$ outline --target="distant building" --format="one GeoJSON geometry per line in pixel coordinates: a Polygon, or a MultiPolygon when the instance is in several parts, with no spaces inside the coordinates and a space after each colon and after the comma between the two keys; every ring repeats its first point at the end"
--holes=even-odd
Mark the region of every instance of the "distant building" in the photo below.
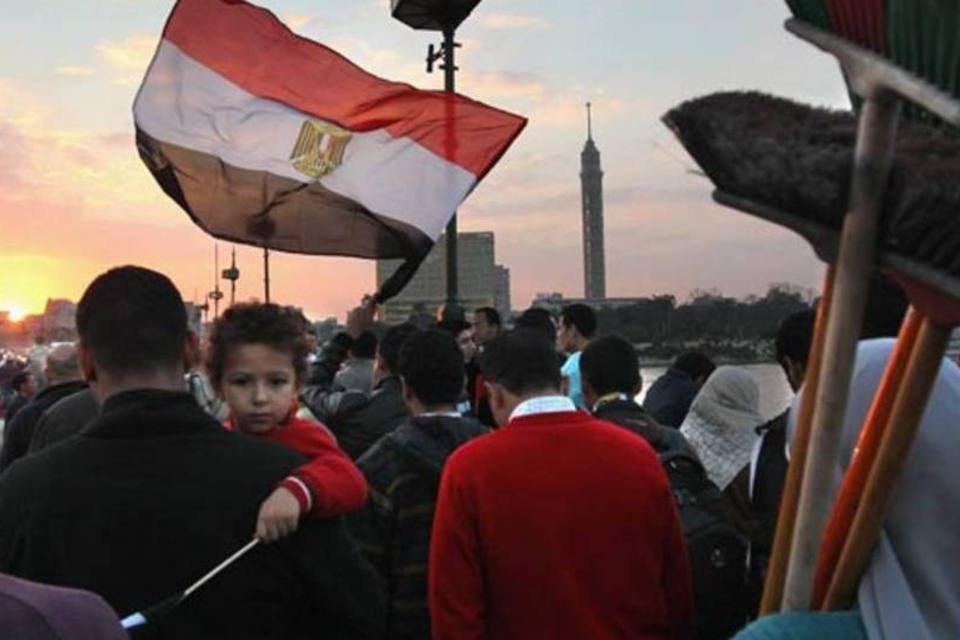
{"type": "Polygon", "coordinates": [[[322,344],[334,337],[335,334],[343,329],[335,317],[330,317],[313,323],[316,333],[317,339],[319,344],[322,344]]]}
{"type": "Polygon", "coordinates": [[[495,265],[495,297],[494,306],[500,314],[502,319],[506,321],[509,317],[511,308],[510,283],[510,270],[500,265],[495,265]]]}
{"type": "Polygon", "coordinates": [[[77,339],[76,326],[76,304],[69,300],[63,299],[48,299],[42,317],[42,329],[44,336],[48,342],[59,341],[72,341],[77,339]]]}
{"type": "MultiPolygon", "coordinates": [[[[458,287],[461,304],[469,314],[479,306],[494,306],[503,313],[509,313],[509,270],[495,264],[495,242],[493,232],[458,233],[458,287]],[[497,302],[506,300],[505,306],[497,302]]],[[[384,305],[383,321],[389,324],[404,322],[414,315],[426,313],[432,315],[446,300],[446,236],[442,235],[420,267],[417,273],[403,291],[384,305]]],[[[401,260],[382,260],[377,262],[377,283],[379,287],[400,265],[401,260]]]]}
{"type": "Polygon", "coordinates": [[[585,304],[597,310],[614,309],[630,306],[650,298],[633,298],[629,297],[592,299],[588,298],[567,298],[559,293],[538,293],[531,303],[531,307],[543,308],[556,315],[567,305],[578,303],[585,304]]]}
{"type": "Polygon", "coordinates": [[[592,127],[590,111],[590,103],[587,103],[588,129],[588,138],[581,153],[581,175],[583,242],[584,282],[584,294],[586,299],[604,299],[606,295],[603,203],[602,172],[599,151],[592,138],[592,127]]]}

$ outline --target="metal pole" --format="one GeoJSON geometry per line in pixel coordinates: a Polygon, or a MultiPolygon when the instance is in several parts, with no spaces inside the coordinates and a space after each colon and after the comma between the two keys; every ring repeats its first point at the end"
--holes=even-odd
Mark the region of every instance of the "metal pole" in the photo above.
{"type": "MultiPolygon", "coordinates": [[[[235,302],[236,278],[232,276],[231,280],[231,284],[230,305],[234,306],[235,302]]],[[[232,248],[231,263],[231,268],[233,274],[236,268],[235,261],[235,248],[232,248]]]]}
{"type": "MultiPolygon", "coordinates": [[[[446,228],[446,301],[448,310],[452,310],[458,303],[458,277],[457,216],[455,211],[446,228]]],[[[443,51],[444,57],[445,91],[451,94],[455,92],[455,52],[454,29],[446,29],[442,32],[444,36],[443,51]]],[[[446,150],[449,156],[455,152],[454,128],[455,106],[455,99],[450,94],[446,103],[446,109],[447,123],[445,141],[446,150]]]]}
{"type": "Polygon", "coordinates": [[[218,248],[218,244],[215,243],[215,263],[214,276],[215,284],[214,291],[212,296],[214,300],[214,314],[215,318],[219,318],[219,302],[220,298],[219,283],[219,271],[218,248]]]}
{"type": "Polygon", "coordinates": [[[270,303],[270,286],[269,263],[269,250],[265,245],[264,250],[264,281],[265,303],[270,303]]]}

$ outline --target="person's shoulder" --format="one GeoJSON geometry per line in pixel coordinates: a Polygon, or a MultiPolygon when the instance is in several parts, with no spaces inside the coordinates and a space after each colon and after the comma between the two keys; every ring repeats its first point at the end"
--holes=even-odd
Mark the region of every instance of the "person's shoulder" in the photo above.
{"type": "Polygon", "coordinates": [[[455,461],[464,460],[468,460],[472,458],[485,455],[487,451],[501,445],[504,441],[509,439],[510,433],[504,429],[497,429],[488,431],[476,436],[458,447],[449,456],[446,464],[448,465],[455,461]]]}
{"type": "MultiPolygon", "coordinates": [[[[92,592],[31,582],[10,576],[0,575],[0,597],[6,598],[12,605],[33,612],[34,620],[48,632],[53,631],[57,637],[96,637],[102,640],[112,640],[126,637],[116,613],[102,597],[92,592]],[[83,633],[76,635],[76,629],[84,629],[83,633]]],[[[17,633],[24,633],[28,629],[18,628],[17,633]]]]}
{"type": "MultiPolygon", "coordinates": [[[[395,433],[391,432],[381,437],[357,459],[356,464],[372,487],[385,494],[390,486],[395,480],[409,469],[410,465],[397,443],[395,433]]],[[[397,429],[403,429],[402,425],[397,429]]]]}

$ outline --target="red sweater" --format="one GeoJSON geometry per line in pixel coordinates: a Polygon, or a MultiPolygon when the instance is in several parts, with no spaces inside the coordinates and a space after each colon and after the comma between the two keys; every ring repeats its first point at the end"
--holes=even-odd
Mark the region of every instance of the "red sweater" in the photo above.
{"type": "Polygon", "coordinates": [[[578,411],[524,416],[459,448],[445,464],[431,539],[429,567],[429,596],[434,640],[553,638],[557,639],[672,638],[689,636],[693,620],[693,596],[685,543],[668,481],[652,448],[639,436],[578,411]]]}
{"type": "MultiPolygon", "coordinates": [[[[311,459],[295,470],[279,484],[292,492],[299,502],[303,514],[318,518],[342,515],[358,510],[367,500],[367,483],[361,472],[323,429],[314,423],[298,418],[293,412],[286,422],[263,434],[250,434],[283,445],[311,459]]],[[[232,423],[228,418],[227,427],[232,429],[232,423]]]]}

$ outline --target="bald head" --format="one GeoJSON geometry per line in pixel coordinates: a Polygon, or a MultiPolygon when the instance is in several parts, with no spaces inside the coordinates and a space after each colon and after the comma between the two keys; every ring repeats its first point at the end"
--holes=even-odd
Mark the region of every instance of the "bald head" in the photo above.
{"type": "Polygon", "coordinates": [[[57,343],[47,352],[45,367],[45,374],[50,385],[83,379],[77,361],[77,349],[73,343],[57,343]]]}

